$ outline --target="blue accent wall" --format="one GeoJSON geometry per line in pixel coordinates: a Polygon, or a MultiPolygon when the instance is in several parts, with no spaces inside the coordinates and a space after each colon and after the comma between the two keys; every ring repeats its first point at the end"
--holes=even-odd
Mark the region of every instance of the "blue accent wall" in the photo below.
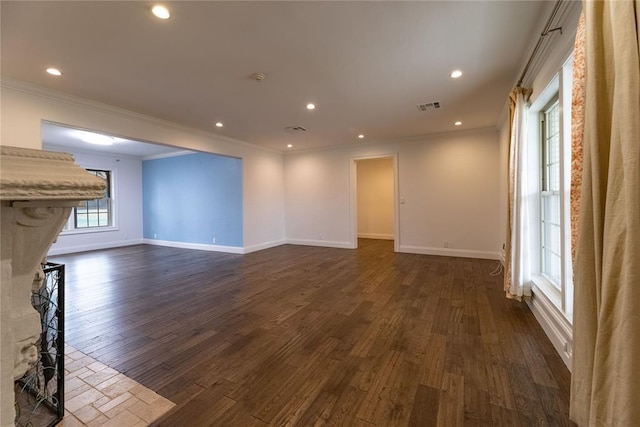
{"type": "Polygon", "coordinates": [[[240,159],[205,153],[196,153],[180,156],[142,161],[143,189],[143,238],[186,243],[212,244],[215,236],[216,245],[243,247],[242,227],[243,223],[242,196],[242,163],[240,159]]]}

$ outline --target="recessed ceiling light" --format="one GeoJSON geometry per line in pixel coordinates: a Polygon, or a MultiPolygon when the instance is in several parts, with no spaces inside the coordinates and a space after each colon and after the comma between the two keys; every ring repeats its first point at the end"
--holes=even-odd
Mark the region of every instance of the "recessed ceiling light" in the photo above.
{"type": "Polygon", "coordinates": [[[292,148],[294,146],[291,144],[287,144],[288,149],[289,148],[292,148]]]}
{"type": "Polygon", "coordinates": [[[263,81],[266,77],[266,74],[261,72],[255,72],[257,73],[252,73],[249,77],[254,80],[258,82],[259,82],[263,81]]]}
{"type": "Polygon", "coordinates": [[[364,135],[363,134],[359,134],[358,137],[359,139],[363,139],[364,137],[364,135]]]}
{"type": "Polygon", "coordinates": [[[47,68],[46,71],[49,74],[55,76],[61,76],[62,74],[62,73],[59,69],[51,67],[49,68],[47,68]]]}
{"type": "Polygon", "coordinates": [[[460,70],[455,70],[450,73],[451,78],[458,78],[462,76],[462,71],[460,70]]]}
{"type": "Polygon", "coordinates": [[[221,128],[219,127],[223,127],[223,123],[219,122],[217,122],[216,121],[215,126],[221,128]]]}
{"type": "Polygon", "coordinates": [[[461,126],[462,124],[462,122],[461,121],[457,121],[453,124],[456,126],[461,126]]]}
{"type": "Polygon", "coordinates": [[[170,17],[170,13],[166,7],[161,5],[155,5],[152,9],[152,13],[157,17],[161,19],[167,19],[170,17]]]}
{"type": "Polygon", "coordinates": [[[310,103],[306,105],[306,108],[309,110],[314,110],[316,108],[315,104],[311,103],[310,103]]]}

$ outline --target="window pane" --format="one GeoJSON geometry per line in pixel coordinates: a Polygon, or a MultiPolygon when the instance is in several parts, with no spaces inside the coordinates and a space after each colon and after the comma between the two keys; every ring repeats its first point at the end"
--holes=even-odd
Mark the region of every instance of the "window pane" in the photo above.
{"type": "Polygon", "coordinates": [[[559,184],[560,180],[559,173],[560,149],[559,142],[559,103],[556,102],[544,112],[545,128],[543,145],[544,149],[543,155],[545,171],[544,170],[546,180],[544,189],[548,191],[559,191],[559,184]]]}
{"type": "Polygon", "coordinates": [[[98,216],[98,225],[101,226],[105,226],[109,225],[109,217],[107,213],[106,212],[104,213],[100,213],[98,216]]]}
{"type": "Polygon", "coordinates": [[[559,175],[559,163],[549,164],[549,186],[548,190],[551,191],[559,191],[559,180],[560,182],[559,175]]]}
{"type": "Polygon", "coordinates": [[[84,228],[88,227],[88,223],[87,219],[85,215],[81,215],[76,218],[76,228],[84,228]]]}
{"type": "Polygon", "coordinates": [[[547,202],[546,204],[548,208],[545,217],[545,221],[551,224],[560,225],[560,200],[559,195],[550,195],[545,198],[547,202]]]}
{"type": "Polygon", "coordinates": [[[558,287],[560,283],[561,260],[560,193],[560,153],[559,104],[557,100],[543,112],[544,132],[542,144],[543,172],[544,181],[542,187],[544,192],[541,198],[541,236],[542,242],[541,253],[542,257],[541,268],[543,274],[558,287]]]}
{"type": "Polygon", "coordinates": [[[96,227],[99,225],[98,222],[98,214],[94,211],[93,211],[88,214],[88,226],[91,227],[96,227]]]}
{"type": "Polygon", "coordinates": [[[106,186],[103,198],[83,202],[81,206],[75,208],[73,215],[75,218],[75,228],[107,227],[111,225],[111,219],[110,186],[111,184],[110,179],[111,171],[95,170],[88,169],[87,172],[105,180],[106,186]]]}

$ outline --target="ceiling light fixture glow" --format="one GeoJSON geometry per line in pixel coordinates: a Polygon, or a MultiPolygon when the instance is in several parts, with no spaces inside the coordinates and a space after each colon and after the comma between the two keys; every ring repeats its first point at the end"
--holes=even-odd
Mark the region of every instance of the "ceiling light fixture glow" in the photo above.
{"type": "Polygon", "coordinates": [[[461,126],[462,124],[462,122],[461,121],[457,121],[453,124],[456,126],[461,126]]]}
{"type": "Polygon", "coordinates": [[[358,137],[359,139],[363,139],[364,137],[364,135],[363,134],[359,134],[358,137]]]}
{"type": "Polygon", "coordinates": [[[99,145],[113,145],[115,138],[107,135],[93,133],[91,132],[81,132],[80,139],[85,142],[90,144],[99,145]]]}
{"type": "Polygon", "coordinates": [[[311,103],[310,103],[306,105],[306,108],[309,110],[314,110],[316,108],[315,104],[311,103]]]}
{"type": "Polygon", "coordinates": [[[52,67],[46,69],[46,72],[51,75],[56,76],[61,76],[62,74],[62,73],[59,69],[52,67]]]}
{"type": "Polygon", "coordinates": [[[291,144],[287,144],[288,149],[289,148],[292,148],[294,146],[291,144]]]}
{"type": "Polygon", "coordinates": [[[455,70],[451,72],[450,77],[455,79],[461,77],[463,73],[462,72],[461,70],[455,70]]]}
{"type": "Polygon", "coordinates": [[[158,18],[163,19],[167,19],[170,17],[170,13],[166,7],[161,5],[155,5],[152,9],[152,13],[158,18]]]}
{"type": "Polygon", "coordinates": [[[221,128],[219,127],[223,127],[223,123],[219,122],[217,122],[216,121],[215,126],[221,128]]]}

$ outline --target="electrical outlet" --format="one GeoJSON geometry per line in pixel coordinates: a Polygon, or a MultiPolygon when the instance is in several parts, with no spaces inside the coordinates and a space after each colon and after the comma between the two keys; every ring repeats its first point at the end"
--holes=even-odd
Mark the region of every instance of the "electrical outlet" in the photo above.
{"type": "Polygon", "coordinates": [[[157,234],[155,232],[153,237],[155,238],[153,239],[157,238],[157,234]]]}
{"type": "Polygon", "coordinates": [[[216,239],[217,238],[213,237],[212,242],[214,244],[216,244],[216,239]]]}
{"type": "Polygon", "coordinates": [[[448,248],[449,246],[449,242],[447,241],[443,241],[443,246],[444,248],[448,248]]]}

